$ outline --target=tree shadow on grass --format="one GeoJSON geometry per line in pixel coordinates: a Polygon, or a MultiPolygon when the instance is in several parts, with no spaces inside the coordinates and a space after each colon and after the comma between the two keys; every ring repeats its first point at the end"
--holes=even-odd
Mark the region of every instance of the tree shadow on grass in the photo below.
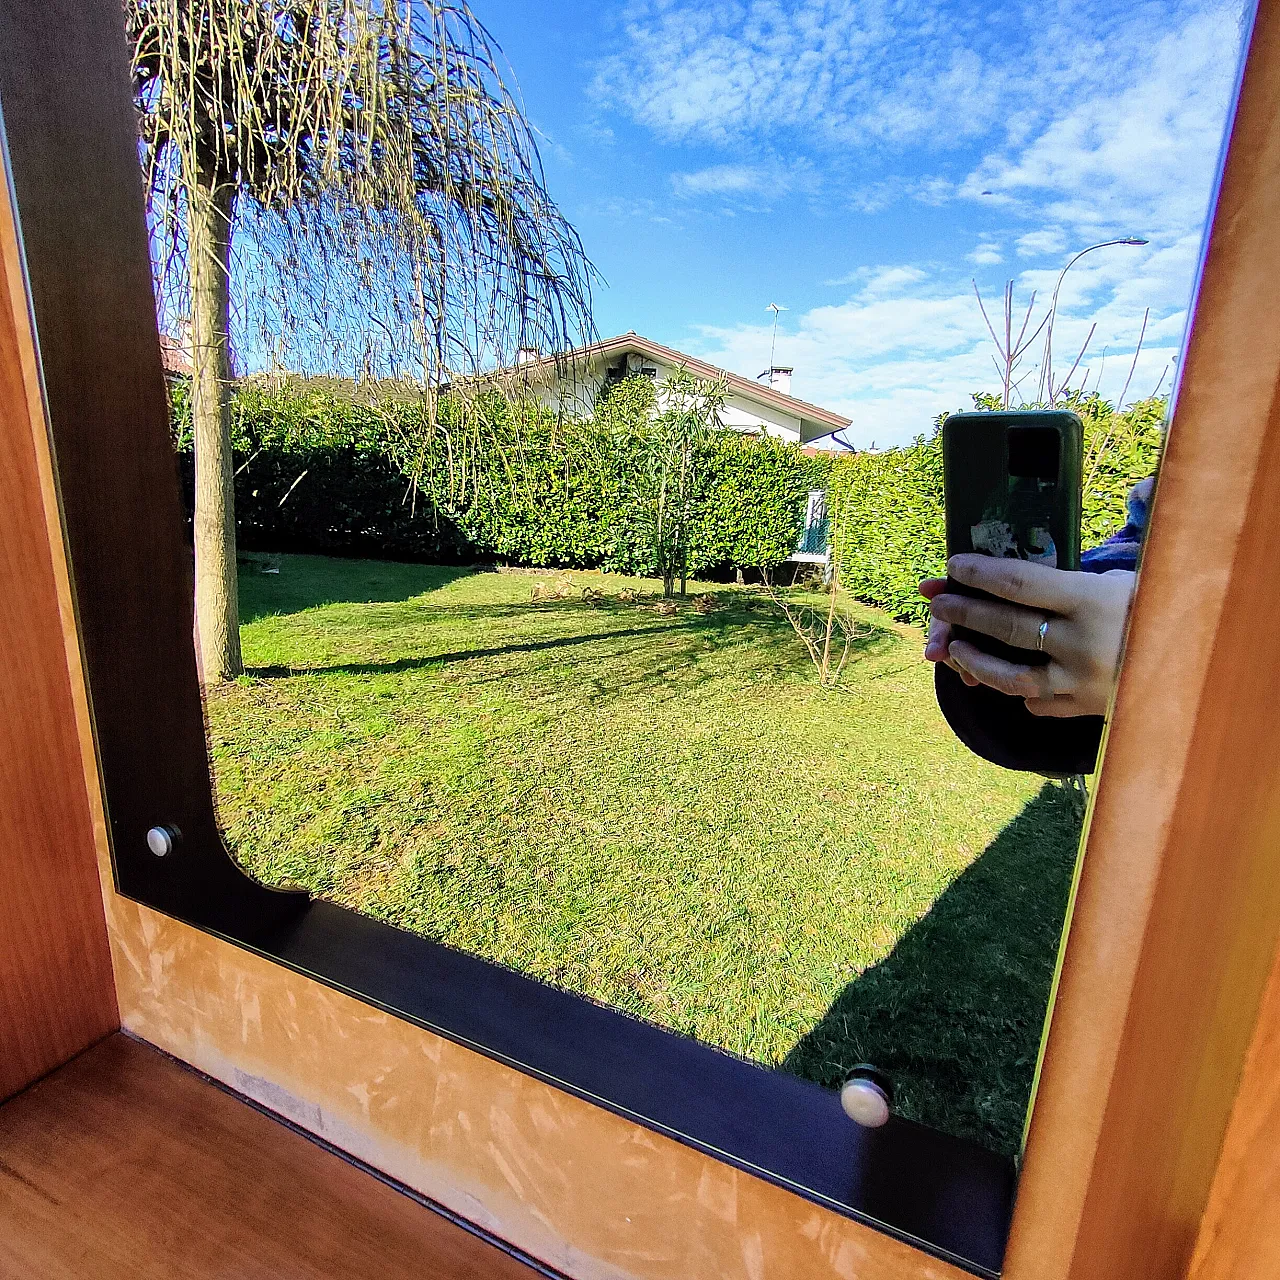
{"type": "Polygon", "coordinates": [[[674,632],[678,629],[670,626],[650,626],[562,637],[404,658],[382,663],[352,663],[317,666],[282,667],[276,666],[246,668],[246,674],[256,678],[277,678],[295,675],[383,675],[415,670],[428,669],[456,663],[507,655],[530,653],[621,638],[644,636],[674,632]]]}
{"type": "MultiPolygon", "coordinates": [[[[475,684],[492,683],[517,676],[526,681],[549,675],[560,651],[580,651],[581,678],[594,696],[668,688],[675,695],[716,674],[715,665],[704,662],[708,656],[755,649],[766,656],[770,671],[790,677],[803,676],[810,665],[803,648],[781,616],[742,607],[701,614],[689,608],[668,620],[641,606],[614,600],[602,603],[570,602],[432,608],[433,619],[448,623],[493,621],[523,614],[531,618],[555,613],[568,629],[595,619],[605,623],[605,629],[513,640],[508,643],[433,653],[411,654],[385,661],[361,661],[316,665],[246,667],[246,675],[260,680],[321,675],[373,676],[456,667],[508,657],[519,659],[545,654],[544,662],[523,661],[513,668],[478,667],[467,680],[475,684]],[[637,625],[609,628],[609,623],[632,620],[637,625]]],[[[852,661],[893,637],[889,630],[865,625],[851,647],[852,661]]]]}
{"type": "Polygon", "coordinates": [[[865,971],[840,994],[819,1023],[788,1054],[782,1069],[836,1088],[855,1064],[870,1061],[894,1080],[897,1108],[903,1115],[1013,1156],[1019,1148],[1079,840],[1080,822],[1070,798],[1063,789],[1048,783],[901,939],[886,959],[865,971]]]}
{"type": "Polygon", "coordinates": [[[243,625],[267,616],[286,615],[329,604],[350,603],[402,603],[479,571],[472,567],[345,559],[324,556],[247,553],[239,558],[240,619],[243,625]]]}

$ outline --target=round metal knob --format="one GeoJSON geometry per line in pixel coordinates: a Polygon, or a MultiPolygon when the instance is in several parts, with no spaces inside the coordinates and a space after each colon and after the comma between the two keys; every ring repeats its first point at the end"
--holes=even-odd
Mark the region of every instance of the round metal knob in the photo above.
{"type": "Polygon", "coordinates": [[[845,1113],[856,1123],[865,1128],[879,1128],[887,1123],[891,1115],[893,1096],[892,1083],[886,1075],[869,1064],[861,1064],[854,1069],[841,1091],[841,1103],[845,1113]]]}
{"type": "Polygon", "coordinates": [[[181,837],[178,829],[171,825],[151,827],[146,834],[146,844],[151,853],[157,857],[165,857],[172,853],[181,837]]]}

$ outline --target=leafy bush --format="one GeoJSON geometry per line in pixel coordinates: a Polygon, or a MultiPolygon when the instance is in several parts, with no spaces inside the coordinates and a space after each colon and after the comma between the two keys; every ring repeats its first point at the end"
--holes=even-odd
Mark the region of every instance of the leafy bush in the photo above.
{"type": "MultiPolygon", "coordinates": [[[[855,454],[837,459],[832,468],[828,505],[833,514],[833,538],[843,586],[858,598],[887,610],[900,620],[922,622],[928,618],[927,605],[915,589],[923,577],[940,575],[946,570],[941,427],[946,415],[940,416],[930,437],[920,436],[907,447],[874,454],[855,454]]],[[[1066,403],[1083,419],[1084,441],[1082,547],[1096,545],[1125,523],[1127,494],[1135,483],[1156,471],[1163,440],[1162,427],[1167,405],[1163,397],[1140,401],[1121,412],[1095,394],[1072,397],[1066,403]]],[[[984,409],[999,407],[993,396],[974,394],[975,408],[984,409]]]]}
{"type": "MultiPolygon", "coordinates": [[[[484,558],[535,566],[596,567],[625,574],[652,574],[658,565],[646,502],[654,383],[641,376],[612,385],[589,421],[565,421],[545,406],[489,393],[467,402],[445,399],[431,423],[421,401],[409,395],[369,394],[339,382],[251,380],[240,384],[233,401],[237,528],[243,547],[446,562],[484,558]]],[[[760,567],[785,560],[797,544],[808,488],[823,484],[828,463],[780,441],[717,431],[700,444],[690,534],[689,572],[760,567]]],[[[193,490],[192,445],[187,385],[173,381],[174,433],[189,504],[193,490]]]]}
{"type": "Polygon", "coordinates": [[[691,561],[701,571],[714,567],[751,567],[776,565],[787,558],[796,547],[809,490],[826,488],[832,470],[830,457],[808,457],[795,447],[770,437],[749,440],[734,433],[717,433],[708,441],[703,469],[706,478],[701,490],[698,522],[694,530],[691,561]]]}
{"type": "Polygon", "coordinates": [[[831,513],[835,556],[844,588],[857,598],[881,607],[902,621],[924,621],[928,606],[915,590],[920,579],[940,573],[946,563],[941,436],[937,430],[931,437],[920,436],[909,446],[880,453],[857,453],[839,458],[832,466],[827,508],[831,513]]]}
{"type": "Polygon", "coordinates": [[[1124,413],[1115,413],[1110,404],[1095,395],[1075,406],[1085,426],[1084,439],[1082,546],[1089,547],[1101,542],[1125,523],[1127,496],[1134,483],[1156,472],[1163,444],[1163,427],[1168,407],[1166,398],[1156,397],[1133,403],[1124,413]]]}
{"type": "MultiPolygon", "coordinates": [[[[242,548],[452,562],[469,558],[469,547],[454,523],[434,508],[416,501],[411,485],[395,459],[395,414],[413,411],[407,402],[391,414],[324,388],[249,381],[238,388],[233,403],[237,537],[242,548]]],[[[175,381],[173,387],[174,433],[189,510],[195,481],[186,383],[175,381]]]]}

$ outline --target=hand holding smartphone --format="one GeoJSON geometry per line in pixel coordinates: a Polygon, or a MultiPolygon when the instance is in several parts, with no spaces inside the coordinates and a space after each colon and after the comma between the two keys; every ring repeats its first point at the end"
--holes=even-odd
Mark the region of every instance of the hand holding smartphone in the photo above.
{"type": "MultiPolygon", "coordinates": [[[[1072,412],[1036,410],[952,414],[942,426],[947,556],[970,552],[1035,562],[1060,570],[1080,570],[1083,431],[1080,419],[1072,412]]],[[[1054,719],[1032,716],[1023,700],[982,685],[968,686],[945,663],[936,664],[935,687],[941,709],[958,737],[976,753],[1005,767],[1054,774],[1089,773],[1095,765],[1103,718],[1090,716],[1054,719]]],[[[1048,662],[1048,654],[1011,646],[985,634],[956,627],[955,636],[1013,664],[1038,665],[1048,662]]],[[[987,594],[949,578],[947,592],[981,597],[987,594]]]]}

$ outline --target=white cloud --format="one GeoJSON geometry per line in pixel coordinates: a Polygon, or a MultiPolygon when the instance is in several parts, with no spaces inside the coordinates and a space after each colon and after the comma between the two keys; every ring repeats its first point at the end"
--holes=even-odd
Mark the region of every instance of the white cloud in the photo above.
{"type": "Polygon", "coordinates": [[[585,211],[593,215],[607,218],[614,221],[633,220],[643,220],[654,224],[671,225],[676,221],[661,210],[670,208],[669,202],[661,206],[654,200],[647,198],[633,198],[613,196],[600,198],[585,205],[585,211]]]}
{"type": "Polygon", "coordinates": [[[1061,255],[1068,243],[1061,227],[1048,227],[1042,229],[1026,233],[1017,238],[1016,243],[1017,254],[1021,257],[1038,257],[1052,255],[1061,255]]]}
{"type": "Polygon", "coordinates": [[[706,3],[702,0],[654,0],[633,6],[626,24],[626,52],[602,61],[594,84],[597,100],[628,112],[666,137],[719,141],[751,131],[801,124],[847,142],[856,139],[897,140],[926,135],[946,115],[954,126],[976,135],[993,116],[1000,91],[992,81],[1000,78],[943,12],[880,4],[832,6],[819,0],[706,3]]]}
{"type": "Polygon", "coordinates": [[[621,51],[598,62],[592,93],[601,106],[626,113],[667,139],[717,142],[803,130],[806,138],[844,147],[852,143],[896,146],[912,142],[945,148],[1001,127],[1015,143],[1051,115],[1055,104],[1090,97],[1093,91],[1135,78],[1150,58],[1151,31],[1180,27],[1203,7],[1194,0],[1170,0],[1117,6],[1069,0],[1049,4],[921,5],[895,0],[839,5],[822,0],[639,0],[627,8],[621,51]]]}
{"type": "MultiPolygon", "coordinates": [[[[1084,240],[1127,234],[1173,238],[1202,223],[1220,146],[1238,53],[1239,21],[1232,10],[1216,8],[1197,15],[1158,40],[1139,76],[1119,79],[1109,90],[1078,97],[1068,110],[1017,148],[991,152],[961,187],[961,195],[976,197],[986,192],[1015,206],[1028,205],[1084,240]]],[[[1054,252],[1034,236],[1024,237],[1028,252],[1054,252]]]]}
{"type": "Polygon", "coordinates": [[[931,175],[911,177],[896,175],[889,178],[854,186],[849,191],[847,197],[850,208],[859,213],[870,214],[879,213],[902,199],[909,199],[930,206],[942,205],[955,196],[955,183],[941,176],[931,175]]]}
{"type": "Polygon", "coordinates": [[[672,185],[677,195],[685,196],[712,195],[733,195],[766,192],[772,185],[768,174],[759,166],[724,164],[689,173],[674,173],[671,178],[672,185]]]}
{"type": "Polygon", "coordinates": [[[905,287],[921,282],[927,278],[927,273],[919,267],[906,265],[865,269],[862,278],[865,282],[861,296],[865,298],[874,298],[901,293],[905,287]]]}
{"type": "Polygon", "coordinates": [[[864,294],[890,293],[898,291],[903,285],[920,283],[929,274],[916,266],[860,266],[832,280],[823,280],[823,284],[833,285],[848,284],[860,284],[864,294]]]}
{"type": "Polygon", "coordinates": [[[1002,246],[988,235],[983,235],[974,249],[967,256],[968,261],[978,266],[995,265],[1003,262],[1002,246]]]}
{"type": "Polygon", "coordinates": [[[674,193],[681,198],[719,197],[728,199],[750,197],[766,200],[800,190],[814,190],[818,181],[810,165],[801,160],[788,165],[774,162],[763,164],[730,163],[715,165],[691,172],[673,172],[670,180],[674,193]]]}

